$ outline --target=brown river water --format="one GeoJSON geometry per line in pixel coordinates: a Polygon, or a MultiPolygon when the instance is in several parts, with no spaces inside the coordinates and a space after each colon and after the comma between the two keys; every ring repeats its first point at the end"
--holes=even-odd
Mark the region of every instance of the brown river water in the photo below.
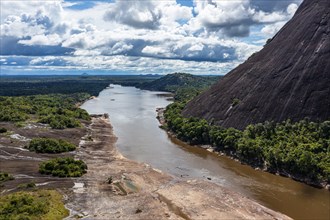
{"type": "Polygon", "coordinates": [[[158,127],[159,123],[156,117],[156,108],[160,107],[164,107],[172,102],[162,95],[167,93],[140,90],[133,87],[124,87],[117,85],[112,85],[112,87],[102,91],[96,99],[89,100],[82,105],[82,108],[87,110],[91,114],[109,113],[110,121],[114,129],[115,134],[118,138],[116,145],[120,152],[127,158],[141,162],[147,163],[160,170],[184,178],[197,178],[213,182],[242,194],[262,204],[267,207],[285,214],[295,219],[330,219],[330,192],[324,189],[319,189],[279,176],[256,170],[226,157],[217,155],[200,148],[190,146],[170,136],[163,130],[158,127]]]}

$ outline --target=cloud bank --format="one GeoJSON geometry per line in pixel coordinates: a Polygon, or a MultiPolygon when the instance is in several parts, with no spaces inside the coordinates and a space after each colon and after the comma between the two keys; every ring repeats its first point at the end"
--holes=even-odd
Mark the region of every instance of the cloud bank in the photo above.
{"type": "Polygon", "coordinates": [[[178,71],[213,74],[224,74],[245,60],[253,53],[261,49],[265,41],[271,37],[292,17],[301,1],[297,0],[279,1],[241,0],[234,1],[218,0],[196,0],[189,2],[184,2],[172,0],[160,1],[127,1],[123,0],[107,1],[12,1],[0,1],[1,10],[0,55],[1,72],[4,73],[8,70],[37,69],[95,69],[106,70],[110,72],[125,71],[132,73],[160,73],[178,71]]]}

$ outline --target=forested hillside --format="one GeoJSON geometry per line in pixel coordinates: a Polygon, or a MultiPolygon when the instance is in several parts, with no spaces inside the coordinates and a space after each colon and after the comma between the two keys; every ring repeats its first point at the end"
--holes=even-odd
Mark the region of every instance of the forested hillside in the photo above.
{"type": "Polygon", "coordinates": [[[171,74],[168,74],[160,78],[150,82],[146,82],[136,86],[139,88],[147,90],[156,91],[163,91],[175,93],[175,99],[180,100],[185,100],[194,97],[219,80],[222,76],[198,76],[186,73],[175,73],[171,74]]]}

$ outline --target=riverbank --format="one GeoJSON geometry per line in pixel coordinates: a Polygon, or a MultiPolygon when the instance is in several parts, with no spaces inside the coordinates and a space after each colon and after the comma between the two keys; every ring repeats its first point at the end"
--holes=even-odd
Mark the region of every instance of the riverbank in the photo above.
{"type": "Polygon", "coordinates": [[[76,156],[86,162],[88,166],[88,173],[75,181],[72,192],[67,193],[67,206],[71,211],[71,215],[67,218],[83,217],[97,219],[111,219],[115,218],[124,219],[227,219],[289,219],[289,217],[271,210],[239,194],[228,190],[213,183],[197,180],[182,180],[178,178],[154,169],[148,165],[129,160],[123,157],[115,148],[116,138],[113,133],[112,127],[106,118],[102,116],[94,116],[91,123],[87,128],[87,134],[90,138],[86,139],[81,145],[76,156]]]}
{"type": "MultiPolygon", "coordinates": [[[[292,173],[285,172],[278,169],[270,168],[273,166],[268,166],[266,162],[262,163],[257,161],[249,160],[245,160],[240,157],[235,150],[231,149],[227,150],[222,150],[222,151],[211,145],[196,145],[189,143],[183,142],[191,146],[195,146],[216,154],[220,156],[225,156],[238,162],[242,164],[248,165],[256,170],[260,170],[277,175],[284,177],[287,177],[293,180],[318,188],[323,188],[327,190],[330,190],[329,182],[323,181],[316,181],[310,178],[305,177],[301,175],[296,175],[292,173]]],[[[166,120],[164,116],[165,108],[156,109],[157,114],[157,118],[160,124],[160,127],[164,129],[169,135],[175,138],[178,136],[167,127],[166,120]]]]}

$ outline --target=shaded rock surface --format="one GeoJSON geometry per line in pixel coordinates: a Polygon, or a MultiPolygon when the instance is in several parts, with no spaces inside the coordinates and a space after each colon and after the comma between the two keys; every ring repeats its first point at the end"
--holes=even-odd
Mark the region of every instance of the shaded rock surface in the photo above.
{"type": "Polygon", "coordinates": [[[183,111],[184,116],[192,116],[204,118],[224,127],[234,127],[243,130],[247,125],[267,121],[281,122],[287,119],[298,121],[307,117],[314,121],[322,121],[330,119],[330,0],[305,0],[298,9],[295,15],[264,47],[261,51],[252,55],[249,59],[229,73],[221,80],[208,90],[189,102],[183,111]]]}

